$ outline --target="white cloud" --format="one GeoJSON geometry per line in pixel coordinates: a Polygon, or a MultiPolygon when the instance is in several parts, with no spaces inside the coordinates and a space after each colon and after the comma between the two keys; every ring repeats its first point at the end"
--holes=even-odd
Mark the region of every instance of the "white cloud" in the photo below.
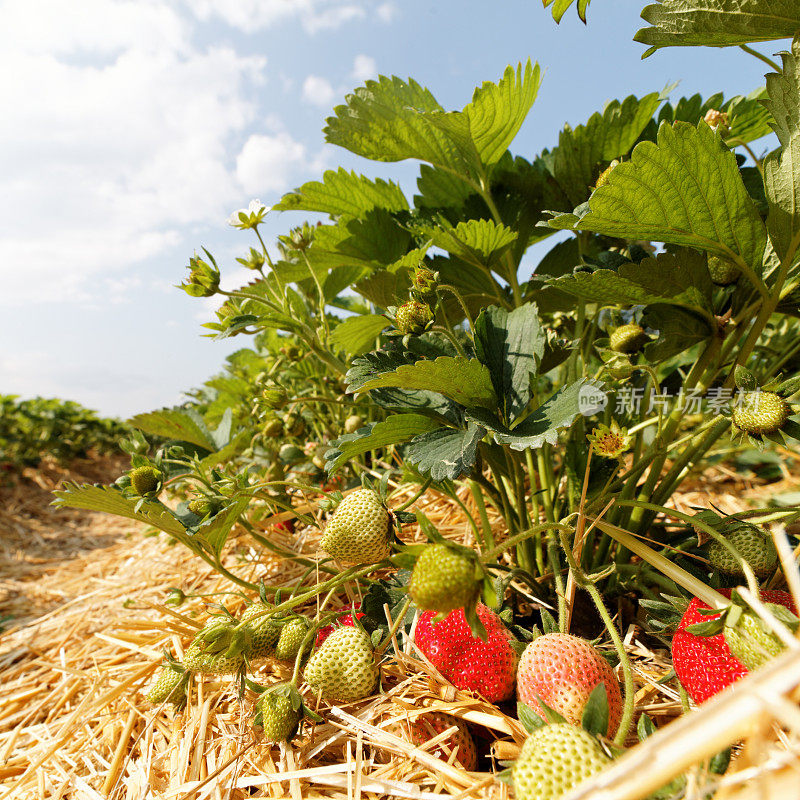
{"type": "Polygon", "coordinates": [[[390,23],[399,15],[399,10],[393,2],[384,2],[375,10],[379,20],[385,23],[390,23]]]}
{"type": "Polygon", "coordinates": [[[355,57],[352,72],[352,77],[358,81],[362,82],[377,76],[377,66],[374,58],[363,54],[360,54],[355,57]]]}
{"type": "MultiPolygon", "coordinates": [[[[272,198],[289,188],[294,179],[308,173],[317,174],[323,169],[326,162],[324,151],[312,156],[308,154],[306,147],[283,129],[275,132],[252,134],[245,143],[236,160],[236,177],[246,193],[250,195],[262,195],[270,199],[265,202],[272,205],[272,198]]],[[[274,127],[274,123],[268,122],[268,127],[274,127]]]]}
{"type": "Polygon", "coordinates": [[[312,34],[322,30],[334,29],[354,20],[366,17],[366,11],[359,5],[351,4],[337,5],[331,8],[321,10],[306,17],[303,23],[306,30],[312,34]]]}
{"type": "Polygon", "coordinates": [[[187,46],[190,21],[178,18],[166,5],[91,0],[92,9],[109,29],[108,40],[82,22],[83,15],[58,15],[59,3],[11,3],[6,6],[21,30],[36,29],[41,18],[43,40],[53,39],[53,51],[44,52],[40,38],[5,34],[0,53],[0,73],[19,77],[0,82],[0,214],[9,235],[0,237],[0,275],[5,286],[0,303],[22,303],[31,300],[82,300],[101,289],[91,284],[94,276],[122,270],[161,253],[181,241],[180,225],[216,222],[239,200],[242,190],[230,165],[230,145],[251,125],[258,112],[250,90],[264,80],[265,58],[239,55],[229,48],[213,48],[202,52],[187,46]],[[97,53],[117,49],[111,58],[98,64],[97,53]],[[44,14],[44,5],[54,8],[55,20],[44,14]],[[161,36],[158,52],[148,49],[161,36]],[[60,25],[60,44],[52,32],[60,25]],[[159,35],[162,21],[170,22],[159,35]]]}
{"type": "Polygon", "coordinates": [[[314,75],[309,75],[304,81],[302,90],[304,99],[312,104],[324,107],[331,107],[336,94],[330,82],[326,79],[322,77],[314,75]]]}
{"type": "Polygon", "coordinates": [[[183,0],[187,7],[202,20],[209,20],[218,17],[229,25],[246,32],[264,29],[294,18],[298,18],[306,32],[310,33],[337,28],[352,20],[366,18],[365,2],[355,3],[344,0],[183,0]]]}

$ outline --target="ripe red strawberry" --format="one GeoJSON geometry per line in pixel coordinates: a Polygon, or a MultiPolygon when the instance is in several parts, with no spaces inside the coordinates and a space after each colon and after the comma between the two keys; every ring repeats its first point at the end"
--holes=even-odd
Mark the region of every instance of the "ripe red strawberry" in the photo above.
{"type": "Polygon", "coordinates": [[[350,610],[356,609],[355,618],[360,619],[366,615],[360,612],[361,604],[358,602],[351,605],[349,604],[342,607],[342,615],[334,622],[319,629],[315,641],[315,647],[318,648],[333,631],[339,627],[344,626],[354,627],[353,615],[350,610]]]}
{"type": "Polygon", "coordinates": [[[428,752],[440,759],[448,760],[452,751],[457,750],[455,759],[466,771],[473,771],[477,769],[477,753],[474,741],[468,727],[465,722],[451,715],[440,712],[432,712],[416,718],[410,725],[410,731],[412,740],[415,745],[422,745],[437,735],[455,726],[459,729],[452,733],[437,746],[428,752]]]}
{"type": "Polygon", "coordinates": [[[483,604],[477,604],[477,613],[487,632],[487,642],[473,636],[462,609],[456,609],[439,622],[433,623],[435,612],[428,611],[420,615],[415,632],[415,642],[421,651],[442,674],[458,688],[478,692],[488,700],[494,703],[509,699],[513,694],[518,656],[512,645],[513,637],[496,614],[483,604]]]}
{"type": "Polygon", "coordinates": [[[618,681],[608,662],[584,640],[571,635],[559,633],[551,633],[535,638],[526,648],[520,660],[517,675],[517,689],[518,697],[545,720],[544,712],[537,701],[537,697],[571,723],[579,726],[586,703],[593,689],[602,682],[605,686],[608,701],[609,715],[607,735],[611,737],[616,733],[622,712],[622,699],[618,681]]]}
{"type": "Polygon", "coordinates": [[[295,519],[286,519],[288,520],[276,522],[273,527],[275,531],[279,531],[285,533],[293,534],[295,531],[295,519]]]}
{"type": "MultiPolygon", "coordinates": [[[[710,607],[697,598],[693,598],[681,620],[672,641],[672,655],[675,672],[689,695],[697,703],[701,703],[748,674],[748,670],[731,652],[722,633],[705,637],[690,633],[685,630],[688,626],[719,618],[720,614],[704,615],[699,612],[710,607]]],[[[786,592],[775,590],[761,591],[761,601],[783,605],[795,612],[791,596],[786,592]]],[[[731,595],[731,589],[720,589],[721,593],[727,597],[731,595]]]]}

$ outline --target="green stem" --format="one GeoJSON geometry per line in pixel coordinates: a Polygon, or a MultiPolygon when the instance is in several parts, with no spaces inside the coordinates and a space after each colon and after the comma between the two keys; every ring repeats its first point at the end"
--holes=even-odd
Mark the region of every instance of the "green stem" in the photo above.
{"type": "Polygon", "coordinates": [[[418,492],[414,495],[406,502],[397,508],[392,510],[395,514],[404,511],[416,502],[428,489],[432,482],[432,478],[429,477],[424,483],[418,492]]]}
{"type": "Polygon", "coordinates": [[[782,71],[779,65],[770,58],[751,47],[745,44],[742,44],[738,47],[743,51],[762,61],[777,73],[781,73],[782,71]]]}
{"type": "Polygon", "coordinates": [[[468,484],[480,518],[483,535],[480,537],[483,547],[494,548],[494,539],[490,521],[489,520],[484,498],[479,485],[474,479],[469,479],[468,484]]]}

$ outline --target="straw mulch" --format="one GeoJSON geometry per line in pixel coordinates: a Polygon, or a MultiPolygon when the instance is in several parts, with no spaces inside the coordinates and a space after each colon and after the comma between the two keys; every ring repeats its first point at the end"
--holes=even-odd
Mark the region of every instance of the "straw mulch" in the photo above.
{"type": "MultiPolygon", "coordinates": [[[[413,798],[509,798],[512,790],[496,778],[504,761],[514,758],[526,736],[510,705],[501,709],[448,684],[401,633],[386,652],[382,665],[382,693],[359,703],[340,706],[318,705],[324,723],[306,723],[290,746],[260,744],[249,726],[254,694],[240,702],[230,678],[208,676],[194,681],[185,711],[151,707],[144,697],[166,647],[179,657],[217,601],[236,614],[244,607],[244,598],[234,595],[189,600],[178,608],[163,605],[171,586],[188,593],[229,592],[232,586],[179,546],[170,546],[164,536],[145,536],[138,526],[96,515],[34,508],[30,486],[27,507],[19,489],[3,500],[0,528],[4,541],[0,571],[0,613],[15,616],[0,638],[0,798],[162,798],[188,800],[258,797],[324,798],[386,797],[413,798]],[[437,740],[420,749],[410,743],[407,721],[430,709],[443,710],[469,722],[481,753],[479,773],[466,773],[450,756],[449,763],[432,755],[437,740]]],[[[624,637],[635,664],[637,711],[646,711],[660,726],[682,714],[667,652],[649,647],[641,629],[631,624],[624,637]]],[[[229,544],[226,566],[248,580],[291,586],[304,571],[296,564],[253,548],[243,537],[229,544]]],[[[467,543],[471,534],[460,509],[451,502],[430,492],[421,506],[445,535],[467,543]]],[[[775,777],[799,763],[785,756],[798,737],[781,731],[782,748],[774,748],[776,734],[763,710],[758,710],[760,745],[776,759],[775,777]]],[[[311,556],[317,552],[319,533],[311,527],[292,536],[274,529],[269,534],[279,543],[311,556]]],[[[744,486],[715,487],[713,500],[729,511],[746,505],[744,486]]],[[[288,665],[268,660],[253,675],[262,684],[290,676],[288,665]]],[[[696,486],[677,502],[708,506],[708,486],[696,486]]],[[[791,700],[784,700],[782,723],[800,712],[791,700]]],[[[793,688],[783,675],[778,696],[793,697],[800,671],[793,688]]],[[[40,479],[44,494],[55,477],[51,474],[40,479]]],[[[579,795],[589,797],[638,797],[613,793],[579,795]]],[[[656,736],[666,735],[688,718],[661,729],[656,736]]],[[[748,732],[736,727],[731,743],[748,732]]],[[[403,538],[420,536],[409,525],[403,538]]],[[[336,604],[359,598],[341,596],[336,604]]]]}

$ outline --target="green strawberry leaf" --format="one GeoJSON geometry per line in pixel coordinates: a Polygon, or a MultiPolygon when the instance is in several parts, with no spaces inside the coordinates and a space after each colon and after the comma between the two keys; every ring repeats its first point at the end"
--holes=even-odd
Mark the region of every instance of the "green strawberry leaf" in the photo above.
{"type": "Polygon", "coordinates": [[[468,416],[491,432],[496,442],[502,445],[507,445],[513,450],[536,449],[543,446],[545,442],[555,445],[558,439],[558,432],[571,425],[584,409],[582,402],[588,392],[602,391],[603,385],[595,381],[582,379],[572,384],[563,387],[517,425],[512,430],[498,422],[496,416],[487,410],[479,409],[470,409],[468,416]]]}
{"type": "Polygon", "coordinates": [[[272,209],[280,211],[303,211],[318,212],[335,216],[345,215],[355,217],[359,216],[375,208],[382,208],[391,212],[408,211],[408,203],[400,187],[394,182],[380,179],[372,180],[340,167],[337,171],[329,170],[324,173],[322,181],[312,181],[285,195],[272,209]]]}
{"type": "Polygon", "coordinates": [[[517,716],[522,725],[529,734],[541,727],[547,724],[545,720],[526,704],[520,701],[517,704],[517,716]]]}
{"type": "Polygon", "coordinates": [[[488,367],[496,395],[501,399],[503,418],[509,422],[515,421],[519,413],[525,410],[531,398],[531,381],[536,375],[538,366],[544,356],[546,336],[539,319],[536,306],[532,304],[526,304],[510,312],[498,306],[487,307],[479,316],[475,323],[474,337],[476,354],[479,360],[488,367]]]}
{"type": "Polygon", "coordinates": [[[542,621],[542,629],[544,634],[559,632],[559,626],[557,621],[549,610],[542,608],[540,610],[540,614],[542,621]]]}
{"type": "Polygon", "coordinates": [[[607,105],[602,113],[597,112],[585,123],[573,129],[568,126],[559,134],[559,144],[552,152],[543,154],[543,160],[573,207],[582,203],[589,197],[590,191],[600,172],[600,165],[626,155],[650,121],[654,113],[666,97],[666,89],[664,93],[653,92],[640,99],[630,95],[622,101],[614,100],[607,105]]]}
{"type": "Polygon", "coordinates": [[[716,635],[724,629],[726,622],[721,618],[716,619],[694,624],[686,627],[685,630],[693,635],[705,637],[716,635]]]}
{"type": "Polygon", "coordinates": [[[790,51],[781,53],[782,67],[781,72],[772,72],[766,75],[766,83],[767,97],[763,102],[764,107],[770,112],[773,120],[773,129],[784,147],[800,130],[800,37],[794,36],[790,51]]]}
{"type": "Polygon", "coordinates": [[[474,602],[463,608],[466,620],[470,628],[473,637],[481,639],[485,643],[488,638],[488,634],[484,625],[477,613],[477,609],[474,602]]]}
{"type": "Polygon", "coordinates": [[[450,131],[432,121],[432,113],[444,116],[444,110],[431,93],[411,79],[407,82],[395,77],[379,76],[378,80],[370,80],[346,97],[345,104],[334,108],[334,116],[327,119],[324,130],[326,141],[343,147],[363,157],[388,163],[414,158],[468,177],[474,171],[476,154],[467,151],[462,131],[450,131]]]}
{"type": "Polygon", "coordinates": [[[630,240],[644,239],[699,248],[730,259],[751,276],[761,274],[766,243],[766,229],[742,182],[734,154],[727,148],[720,136],[702,122],[697,127],[677,121],[673,126],[663,122],[658,130],[657,143],[643,141],[635,147],[629,161],[619,164],[610,174],[607,181],[591,195],[588,213],[581,214],[571,227],[577,230],[585,230],[630,240]]]}
{"type": "Polygon", "coordinates": [[[525,120],[537,96],[542,78],[539,63],[532,65],[529,59],[524,67],[520,62],[515,70],[511,65],[507,67],[502,78],[496,84],[487,81],[474,91],[472,101],[464,108],[462,114],[468,119],[470,136],[481,162],[488,166],[498,162],[512,142],[525,120]]]}
{"type": "Polygon", "coordinates": [[[163,531],[194,551],[198,550],[198,544],[187,532],[185,528],[168,508],[157,502],[141,502],[140,498],[128,498],[115,488],[108,486],[78,485],[77,483],[67,482],[62,487],[54,492],[56,499],[52,504],[58,508],[67,507],[102,512],[139,521],[163,531]]]}
{"type": "Polygon", "coordinates": [[[637,737],[641,743],[655,733],[657,729],[650,716],[643,712],[640,716],[637,725],[637,737]]]}
{"type": "Polygon", "coordinates": [[[647,305],[653,303],[666,303],[698,310],[706,316],[711,317],[713,287],[703,254],[682,247],[679,252],[664,253],[643,259],[640,263],[623,263],[618,270],[599,269],[592,272],[578,271],[554,280],[551,284],[560,290],[591,301],[607,304],[647,305]]]}
{"type": "Polygon", "coordinates": [[[800,27],[800,0],[770,0],[769,4],[760,0],[661,0],[645,7],[641,13],[641,18],[651,26],[639,30],[634,37],[635,41],[649,45],[642,58],[647,57],[662,47],[681,46],[731,46],[791,37],[800,27]]]}
{"type": "Polygon", "coordinates": [[[438,424],[426,416],[418,414],[396,414],[381,422],[369,423],[354,433],[345,435],[331,442],[331,448],[325,453],[326,469],[330,475],[351,459],[368,451],[408,441],[417,435],[437,428],[438,424]]]}
{"type": "Polygon", "coordinates": [[[364,383],[359,387],[358,392],[384,387],[397,387],[437,392],[468,408],[476,407],[491,408],[496,406],[497,402],[487,367],[475,358],[441,356],[433,360],[422,360],[412,364],[405,364],[364,383]]]}
{"type": "Polygon", "coordinates": [[[197,527],[195,537],[201,539],[214,554],[216,558],[220,558],[223,547],[234,525],[250,503],[250,497],[240,497],[227,507],[207,521],[197,527]]]}
{"type": "Polygon", "coordinates": [[[644,352],[647,359],[653,363],[659,363],[680,353],[699,343],[709,340],[713,334],[708,321],[690,310],[670,305],[660,303],[646,307],[642,317],[642,325],[659,331],[659,338],[645,345],[644,352]]]}
{"type": "Polygon", "coordinates": [[[367,314],[349,317],[335,327],[330,337],[330,341],[333,346],[344,351],[349,355],[359,355],[372,349],[375,345],[375,341],[383,329],[389,326],[388,319],[379,315],[367,314]]]}
{"type": "Polygon", "coordinates": [[[199,413],[193,409],[173,408],[164,408],[159,410],[136,415],[129,420],[129,424],[149,435],[166,439],[190,443],[210,452],[220,449],[212,433],[199,413]]]}
{"type": "Polygon", "coordinates": [[[499,259],[515,242],[518,234],[506,226],[487,219],[474,219],[464,222],[460,222],[453,228],[438,226],[425,227],[422,232],[426,236],[430,238],[433,244],[469,263],[481,267],[492,267],[499,259]]]}
{"type": "Polygon", "coordinates": [[[535,699],[545,715],[547,723],[552,724],[564,723],[568,721],[559,713],[546,704],[538,695],[535,699]]]}
{"type": "MultiPolygon", "coordinates": [[[[543,4],[545,8],[553,4],[552,15],[557,25],[571,5],[572,6],[575,0],[543,0],[543,4]]],[[[578,15],[582,22],[586,23],[586,12],[591,0],[578,0],[577,11],[578,15]]]]}
{"type": "Polygon", "coordinates": [[[406,449],[404,455],[405,461],[416,466],[422,474],[429,475],[434,481],[453,480],[469,474],[477,459],[477,448],[485,433],[485,429],[477,425],[470,423],[466,429],[441,428],[416,436],[406,449]]]}
{"type": "Polygon", "coordinates": [[[608,735],[609,714],[608,697],[604,682],[600,682],[591,692],[583,711],[581,720],[581,724],[584,729],[593,735],[604,736],[608,735]]]}

